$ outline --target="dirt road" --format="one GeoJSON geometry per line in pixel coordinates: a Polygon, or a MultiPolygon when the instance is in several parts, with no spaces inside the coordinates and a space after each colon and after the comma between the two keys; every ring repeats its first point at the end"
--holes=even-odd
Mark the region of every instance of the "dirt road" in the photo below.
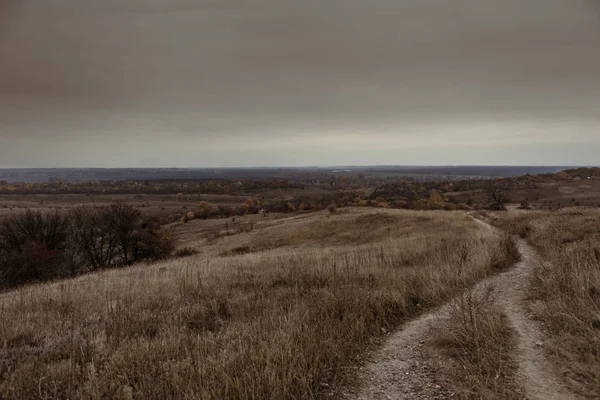
{"type": "MultiPolygon", "coordinates": [[[[362,370],[360,393],[349,395],[348,398],[360,400],[381,399],[385,400],[408,399],[444,399],[451,396],[442,382],[438,381],[433,360],[424,352],[423,345],[438,322],[448,316],[448,306],[446,305],[404,325],[401,330],[393,334],[375,356],[372,362],[362,370]]],[[[533,248],[524,241],[519,239],[519,249],[523,259],[508,271],[480,282],[473,290],[482,289],[490,284],[494,287],[495,298],[506,315],[517,336],[517,346],[514,356],[519,366],[517,379],[525,392],[525,397],[532,400],[579,399],[569,392],[556,375],[551,364],[544,358],[543,336],[537,323],[531,319],[525,305],[526,287],[537,261],[537,256],[533,248]]],[[[482,221],[476,220],[485,229],[496,229],[482,221]]]]}

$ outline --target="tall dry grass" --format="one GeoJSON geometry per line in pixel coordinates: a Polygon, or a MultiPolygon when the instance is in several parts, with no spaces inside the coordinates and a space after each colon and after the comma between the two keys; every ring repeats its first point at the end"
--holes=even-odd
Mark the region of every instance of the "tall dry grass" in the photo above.
{"type": "Polygon", "coordinates": [[[471,292],[466,292],[452,300],[449,306],[449,316],[435,332],[432,341],[434,353],[442,356],[438,358],[438,376],[447,383],[447,390],[453,398],[469,400],[482,399],[523,399],[524,395],[516,379],[517,364],[513,356],[515,349],[515,335],[507,318],[496,304],[493,287],[487,287],[471,292]]]}
{"type": "Polygon", "coordinates": [[[537,267],[531,289],[532,309],[536,317],[543,322],[548,339],[546,345],[560,370],[573,390],[582,395],[593,397],[600,397],[600,211],[595,209],[571,209],[558,212],[521,212],[493,215],[494,222],[505,229],[515,232],[526,238],[538,249],[544,261],[537,267]]]}
{"type": "Polygon", "coordinates": [[[443,302],[466,287],[511,262],[501,260],[505,244],[496,233],[481,228],[464,213],[353,210],[330,215],[326,212],[258,225],[250,232],[217,240],[205,254],[121,270],[107,271],[66,281],[35,286],[0,295],[0,398],[102,398],[183,399],[258,398],[285,399],[329,397],[339,394],[340,387],[351,385],[365,354],[382,339],[383,331],[396,329],[405,320],[443,302]],[[244,244],[252,250],[246,255],[217,256],[244,244]],[[283,238],[275,249],[265,241],[265,237],[283,238]]]}

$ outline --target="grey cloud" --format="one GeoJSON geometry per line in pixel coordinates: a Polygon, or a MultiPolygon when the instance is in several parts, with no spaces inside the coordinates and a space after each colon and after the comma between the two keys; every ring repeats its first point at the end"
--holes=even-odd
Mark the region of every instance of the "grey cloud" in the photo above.
{"type": "MultiPolygon", "coordinates": [[[[361,131],[380,134],[411,140],[410,128],[417,125],[467,126],[471,123],[533,122],[541,127],[551,124],[581,124],[571,134],[586,140],[598,132],[589,127],[599,122],[600,84],[600,23],[596,1],[587,0],[304,0],[112,0],[94,1],[64,0],[0,0],[0,134],[3,142],[26,135],[33,139],[51,135],[63,144],[81,149],[100,140],[161,141],[183,145],[193,139],[220,144],[224,137],[275,140],[302,133],[309,141],[321,136],[361,131]]],[[[509,141],[526,134],[541,141],[538,130],[506,134],[509,141]]],[[[480,132],[481,146],[493,135],[480,132]]],[[[8,146],[2,145],[0,156],[9,157],[8,146]]],[[[421,131],[415,140],[429,133],[421,131]]]]}

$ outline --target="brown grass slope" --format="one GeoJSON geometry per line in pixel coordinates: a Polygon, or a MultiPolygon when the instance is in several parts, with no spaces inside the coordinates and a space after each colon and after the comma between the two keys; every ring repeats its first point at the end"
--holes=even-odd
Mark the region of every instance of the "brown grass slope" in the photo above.
{"type": "Polygon", "coordinates": [[[356,210],[330,216],[325,212],[257,223],[252,231],[204,242],[204,254],[160,263],[98,273],[66,281],[33,286],[0,295],[0,397],[10,399],[39,398],[138,398],[151,399],[270,398],[274,399],[319,398],[338,394],[338,388],[352,383],[365,352],[381,341],[384,329],[390,331],[427,308],[442,303],[473,282],[511,263],[498,234],[481,228],[464,213],[356,210]],[[252,250],[246,255],[219,256],[243,245],[252,250]]]}

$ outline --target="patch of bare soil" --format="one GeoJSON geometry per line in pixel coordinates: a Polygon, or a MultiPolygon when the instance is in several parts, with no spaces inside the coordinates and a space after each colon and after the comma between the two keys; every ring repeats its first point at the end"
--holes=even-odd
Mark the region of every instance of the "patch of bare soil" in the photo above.
{"type": "MultiPolygon", "coordinates": [[[[361,370],[361,388],[358,393],[347,394],[346,398],[361,400],[373,399],[377,400],[414,399],[445,399],[453,396],[447,385],[436,376],[435,360],[431,360],[431,353],[426,351],[424,344],[430,337],[435,326],[448,316],[448,306],[446,305],[404,325],[400,331],[392,334],[381,349],[374,356],[371,362],[361,370]]],[[[524,391],[524,398],[545,400],[562,399],[579,399],[576,395],[572,394],[560,380],[553,365],[545,359],[544,350],[543,335],[537,322],[532,320],[526,304],[526,288],[537,260],[535,250],[521,239],[518,246],[523,259],[510,270],[480,282],[474,290],[481,289],[490,285],[494,287],[495,298],[508,319],[511,326],[516,333],[517,339],[514,357],[518,364],[517,380],[524,391]]],[[[494,229],[485,222],[477,220],[484,229],[494,229]]]]}

